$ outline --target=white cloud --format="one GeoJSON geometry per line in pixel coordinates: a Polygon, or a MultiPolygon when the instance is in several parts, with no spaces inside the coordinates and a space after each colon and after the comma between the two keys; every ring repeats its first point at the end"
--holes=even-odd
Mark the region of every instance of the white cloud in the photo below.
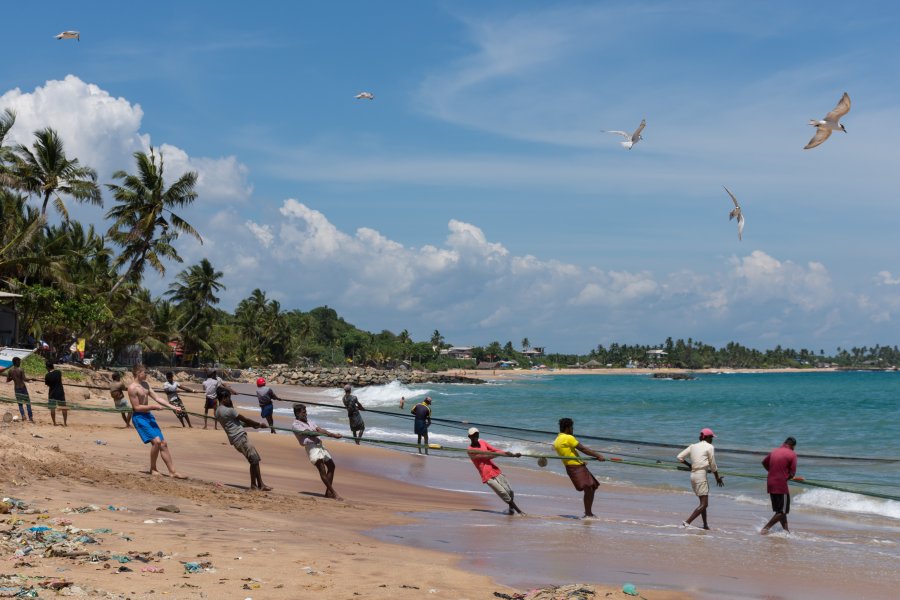
{"type": "MultiPolygon", "coordinates": [[[[78,158],[82,165],[90,166],[97,171],[101,182],[108,182],[112,173],[118,169],[133,170],[132,154],[137,151],[147,151],[151,144],[150,134],[140,130],[144,114],[141,106],[121,97],[116,98],[96,85],[85,82],[72,74],[61,80],[51,80],[29,92],[13,89],[0,96],[0,110],[10,108],[17,113],[16,124],[9,136],[11,142],[32,145],[34,131],[47,127],[55,129],[63,140],[68,156],[78,158]]],[[[190,157],[184,149],[168,144],[161,144],[159,149],[165,156],[167,181],[173,181],[188,170],[198,171],[198,192],[202,200],[233,202],[247,200],[252,190],[247,181],[247,168],[232,156],[218,158],[190,157]]]]}
{"type": "Polygon", "coordinates": [[[880,271],[875,279],[878,284],[883,285],[891,286],[900,285],[900,277],[894,277],[890,271],[880,271]]]}

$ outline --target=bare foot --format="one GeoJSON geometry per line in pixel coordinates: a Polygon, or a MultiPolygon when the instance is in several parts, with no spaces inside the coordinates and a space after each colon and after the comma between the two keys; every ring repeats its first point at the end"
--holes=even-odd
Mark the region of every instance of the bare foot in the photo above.
{"type": "Polygon", "coordinates": [[[260,491],[264,492],[273,490],[274,489],[268,486],[264,485],[261,487],[251,486],[251,491],[260,491]]]}
{"type": "Polygon", "coordinates": [[[765,527],[760,531],[761,536],[762,535],[766,535],[770,532],[769,528],[765,527]]]}
{"type": "Polygon", "coordinates": [[[170,474],[172,478],[184,480],[188,477],[177,472],[173,472],[170,474]]]}
{"type": "Polygon", "coordinates": [[[711,530],[711,529],[708,525],[704,525],[703,524],[702,529],[707,530],[711,530]]]}
{"type": "Polygon", "coordinates": [[[162,474],[159,470],[155,469],[151,469],[150,474],[153,476],[157,476],[161,477],[162,475],[162,474]]]}

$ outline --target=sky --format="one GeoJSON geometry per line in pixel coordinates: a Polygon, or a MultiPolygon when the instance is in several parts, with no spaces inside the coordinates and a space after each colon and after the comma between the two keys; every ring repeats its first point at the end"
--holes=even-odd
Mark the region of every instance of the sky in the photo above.
{"type": "MultiPolygon", "coordinates": [[[[244,2],[198,0],[190,3],[18,2],[4,8],[6,53],[0,73],[0,107],[17,111],[14,143],[30,143],[33,131],[50,125],[60,133],[69,155],[96,169],[104,184],[117,169],[133,170],[133,151],[161,150],[170,182],[188,169],[199,173],[199,199],[182,213],[203,235],[203,245],[184,237],[177,244],[185,263],[169,263],[164,276],[149,274],[146,284],[162,295],[180,270],[207,257],[224,274],[221,307],[230,311],[256,287],[289,310],[328,305],[357,327],[427,339],[436,328],[455,346],[529,341],[552,352],[584,353],[602,343],[660,344],[670,335],[720,346],[732,341],[762,349],[779,345],[816,350],[897,344],[900,317],[899,210],[897,200],[900,105],[900,8],[889,2],[542,2],[538,1],[244,2]],[[854,103],[841,131],[815,150],[802,150],[815,131],[807,122],[828,113],[846,90],[854,103]],[[645,118],[644,140],[628,151],[607,130],[632,130],[645,118]],[[747,217],[743,240],[739,241],[724,185],[736,194],[747,217]],[[82,40],[54,40],[55,33],[79,29],[82,40]],[[372,101],[353,98],[364,90],[376,95],[372,101]]],[[[74,218],[101,225],[114,200],[106,193],[104,209],[67,204],[74,218]]]]}

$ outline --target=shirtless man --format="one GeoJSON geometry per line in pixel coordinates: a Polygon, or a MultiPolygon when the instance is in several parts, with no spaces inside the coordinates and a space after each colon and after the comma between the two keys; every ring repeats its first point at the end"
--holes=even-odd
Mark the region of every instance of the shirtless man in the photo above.
{"type": "Polygon", "coordinates": [[[12,359],[12,366],[6,374],[6,382],[13,382],[14,386],[14,393],[23,422],[25,418],[25,408],[27,405],[27,416],[29,422],[33,423],[33,415],[28,390],[26,384],[26,378],[24,370],[21,367],[21,358],[17,356],[12,359]]]}
{"type": "Polygon", "coordinates": [[[121,379],[121,374],[115,371],[112,375],[112,381],[110,385],[110,393],[115,404],[115,408],[119,410],[125,424],[125,428],[130,428],[132,413],[128,410],[129,406],[129,402],[125,400],[124,395],[128,387],[121,379]]]}
{"type": "Polygon", "coordinates": [[[151,443],[150,464],[150,474],[158,476],[162,475],[157,468],[157,460],[160,454],[171,476],[180,479],[187,478],[176,471],[167,444],[159,427],[151,411],[167,408],[172,410],[179,414],[182,409],[157,396],[146,381],[147,377],[146,368],[141,364],[137,364],[131,369],[135,380],[127,388],[129,398],[133,411],[132,423],[139,434],[143,443],[151,443]],[[149,399],[153,400],[156,404],[149,404],[149,399]]]}

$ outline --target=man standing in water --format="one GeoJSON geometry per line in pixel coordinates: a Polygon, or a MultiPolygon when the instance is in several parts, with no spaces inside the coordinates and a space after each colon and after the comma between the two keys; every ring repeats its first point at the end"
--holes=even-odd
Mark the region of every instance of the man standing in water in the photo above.
{"type": "Polygon", "coordinates": [[[712,430],[708,428],[703,428],[700,433],[698,442],[689,446],[677,455],[678,460],[689,467],[691,471],[691,483],[693,491],[699,498],[700,503],[687,520],[682,522],[682,527],[688,527],[698,516],[702,516],[703,529],[709,530],[707,514],[709,491],[707,472],[712,472],[719,487],[724,487],[724,479],[718,475],[714,454],[714,449],[712,442],[715,436],[712,430]],[[689,456],[690,462],[684,459],[689,456]]]}
{"type": "Polygon", "coordinates": [[[52,361],[48,360],[44,364],[48,372],[43,380],[48,389],[48,404],[53,425],[57,426],[56,417],[56,409],[57,405],[61,408],[63,423],[63,427],[67,426],[67,413],[65,393],[62,381],[62,373],[57,369],[52,361]]]}
{"type": "Polygon", "coordinates": [[[273,417],[274,407],[273,400],[281,400],[270,386],[267,385],[265,378],[261,377],[256,380],[257,386],[256,393],[260,408],[260,414],[267,422],[272,434],[276,434],[273,417]]]}
{"type": "Polygon", "coordinates": [[[133,411],[132,422],[143,443],[151,443],[150,462],[150,475],[161,475],[157,467],[157,460],[160,454],[171,476],[178,479],[186,479],[184,475],[179,474],[176,470],[166,442],[160,429],[151,411],[167,408],[179,413],[183,410],[156,395],[146,381],[147,377],[146,368],[141,364],[137,364],[131,369],[135,380],[126,388],[133,411]],[[149,399],[153,399],[156,404],[149,404],[149,399]]]}
{"type": "Polygon", "coordinates": [[[128,410],[130,406],[129,401],[125,399],[125,393],[128,387],[121,380],[121,374],[115,371],[112,375],[112,381],[110,385],[110,393],[116,409],[119,410],[125,424],[125,428],[130,428],[132,413],[128,410]]]}
{"type": "Polygon", "coordinates": [[[25,407],[27,407],[27,417],[29,422],[33,423],[33,414],[26,382],[25,372],[21,367],[21,358],[17,356],[12,358],[12,366],[6,374],[6,383],[13,382],[15,399],[16,399],[22,420],[26,418],[25,407]]]}
{"type": "Polygon", "coordinates": [[[511,457],[521,457],[521,453],[504,452],[479,439],[480,433],[477,428],[473,427],[468,430],[468,436],[470,440],[469,456],[482,478],[482,482],[492,489],[502,500],[508,504],[508,514],[512,515],[516,513],[525,515],[514,502],[514,493],[502,472],[493,462],[492,457],[483,453],[490,452],[511,457]]]}
{"type": "Polygon", "coordinates": [[[356,444],[359,445],[365,429],[365,424],[360,412],[365,409],[358,400],[357,396],[352,394],[352,388],[350,384],[344,385],[344,395],[342,400],[347,412],[349,420],[349,425],[356,444]]]}
{"type": "Polygon", "coordinates": [[[308,418],[306,406],[298,403],[293,407],[295,418],[292,428],[294,433],[301,445],[306,451],[310,461],[318,470],[322,481],[326,487],[325,497],[334,499],[341,500],[333,488],[333,481],[336,467],[332,458],[321,442],[320,436],[322,435],[334,438],[342,438],[341,434],[327,431],[308,418]],[[321,435],[309,435],[310,432],[321,435]]]}
{"type": "Polygon", "coordinates": [[[261,478],[260,457],[255,447],[249,442],[248,437],[243,425],[258,428],[266,427],[261,423],[247,418],[239,414],[233,406],[230,392],[224,388],[219,388],[217,392],[218,406],[215,412],[215,419],[221,423],[231,445],[247,459],[250,466],[251,490],[268,491],[273,489],[264,484],[261,478]]]}
{"type": "Polygon", "coordinates": [[[567,473],[576,490],[584,492],[584,519],[597,519],[592,510],[592,505],[594,500],[595,490],[599,487],[599,483],[589,470],[584,462],[579,457],[577,450],[600,461],[606,460],[602,455],[583,445],[573,436],[574,422],[571,418],[561,418],[559,422],[559,433],[553,444],[554,448],[559,456],[564,458],[563,463],[567,473]]]}
{"type": "Polygon", "coordinates": [[[793,437],[788,437],[781,447],[774,449],[763,459],[762,464],[768,473],[767,482],[767,490],[770,495],[772,507],[775,514],[763,528],[760,533],[764,535],[768,534],[771,528],[776,523],[780,523],[785,532],[789,532],[787,516],[790,510],[790,493],[788,481],[795,477],[797,466],[797,456],[794,450],[797,440],[793,437]]]}
{"type": "Polygon", "coordinates": [[[411,411],[415,418],[414,425],[414,431],[417,436],[418,452],[422,454],[422,443],[424,437],[424,449],[426,456],[428,453],[428,428],[431,424],[431,407],[432,399],[426,396],[423,402],[416,404],[411,411]]]}

